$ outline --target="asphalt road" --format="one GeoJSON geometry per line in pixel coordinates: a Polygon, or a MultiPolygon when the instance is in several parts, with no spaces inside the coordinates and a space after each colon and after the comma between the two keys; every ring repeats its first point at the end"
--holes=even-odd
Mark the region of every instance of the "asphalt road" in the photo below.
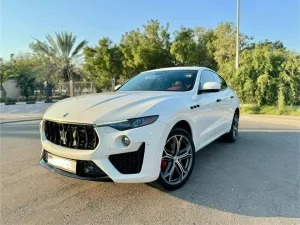
{"type": "Polygon", "coordinates": [[[197,153],[196,164],[192,175],[186,185],[180,189],[172,192],[165,192],[150,184],[121,184],[94,182],[71,179],[48,171],[39,165],[41,145],[39,140],[38,121],[17,123],[0,124],[1,130],[1,224],[206,224],[300,224],[300,191],[299,187],[300,159],[300,117],[243,116],[241,120],[239,137],[236,143],[232,144],[216,141],[197,153]]]}

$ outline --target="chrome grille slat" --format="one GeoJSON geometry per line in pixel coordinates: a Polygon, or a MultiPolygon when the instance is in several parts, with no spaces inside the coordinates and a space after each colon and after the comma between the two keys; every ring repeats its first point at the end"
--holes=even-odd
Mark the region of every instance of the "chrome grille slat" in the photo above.
{"type": "Polygon", "coordinates": [[[91,150],[95,149],[99,142],[98,134],[97,135],[93,125],[79,125],[63,123],[56,122],[50,121],[45,121],[45,133],[46,139],[55,144],[69,148],[76,149],[91,150]]]}
{"type": "Polygon", "coordinates": [[[54,122],[53,124],[52,127],[53,125],[54,137],[54,143],[57,143],[58,141],[59,136],[58,136],[57,132],[58,133],[56,124],[54,122]]]}
{"type": "Polygon", "coordinates": [[[87,148],[88,144],[88,139],[87,130],[85,126],[85,148],[87,148]]]}
{"type": "Polygon", "coordinates": [[[68,147],[70,147],[71,148],[73,143],[73,139],[72,132],[73,134],[72,130],[73,132],[72,127],[71,125],[68,125],[68,138],[69,136],[68,147]]]}
{"type": "MultiPolygon", "coordinates": [[[[79,138],[78,131],[78,127],[75,128],[77,133],[76,140],[76,148],[78,148],[79,144],[79,138]]],[[[95,145],[95,147],[96,147],[96,146],[95,145]]]]}
{"type": "MultiPolygon", "coordinates": [[[[95,131],[96,130],[93,130],[94,138],[95,139],[96,139],[96,135],[97,135],[95,131]]],[[[95,140],[94,143],[93,148],[97,147],[96,146],[95,144],[96,144],[95,140]]]]}

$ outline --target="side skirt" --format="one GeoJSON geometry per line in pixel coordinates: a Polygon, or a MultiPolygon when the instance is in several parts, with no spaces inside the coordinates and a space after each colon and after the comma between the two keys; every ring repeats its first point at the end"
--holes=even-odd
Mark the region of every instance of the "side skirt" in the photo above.
{"type": "Polygon", "coordinates": [[[225,130],[221,132],[215,136],[205,143],[198,148],[199,149],[195,151],[197,152],[200,151],[202,149],[206,146],[214,141],[223,135],[229,132],[231,130],[225,130]]]}

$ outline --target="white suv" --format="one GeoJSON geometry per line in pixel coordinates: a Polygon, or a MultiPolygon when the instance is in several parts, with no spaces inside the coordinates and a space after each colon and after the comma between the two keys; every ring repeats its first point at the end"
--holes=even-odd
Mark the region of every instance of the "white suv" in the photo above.
{"type": "Polygon", "coordinates": [[[41,123],[41,130],[42,152],[41,165],[55,172],[71,177],[90,180],[103,180],[107,179],[117,182],[132,183],[158,181],[165,189],[176,189],[183,185],[188,179],[192,172],[195,160],[195,152],[199,150],[221,136],[229,142],[233,142],[237,139],[239,118],[239,102],[236,94],[216,72],[204,67],[177,67],[147,71],[140,74],[131,79],[115,92],[89,95],[66,99],[55,104],[47,110],[41,123]]]}

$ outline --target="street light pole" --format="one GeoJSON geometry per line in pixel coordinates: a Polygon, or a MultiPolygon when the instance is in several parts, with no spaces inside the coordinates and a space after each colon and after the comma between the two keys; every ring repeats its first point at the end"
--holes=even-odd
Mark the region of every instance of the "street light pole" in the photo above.
{"type": "Polygon", "coordinates": [[[240,0],[237,0],[237,25],[236,40],[236,69],[240,68],[239,67],[239,25],[240,9],[240,0]]]}

